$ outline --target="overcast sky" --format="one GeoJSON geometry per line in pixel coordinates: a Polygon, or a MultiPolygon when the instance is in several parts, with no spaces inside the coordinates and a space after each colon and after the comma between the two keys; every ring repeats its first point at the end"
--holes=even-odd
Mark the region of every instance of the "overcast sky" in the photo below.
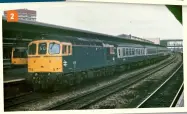
{"type": "MultiPolygon", "coordinates": [[[[27,7],[27,9],[37,10],[37,21],[63,26],[70,27],[87,30],[95,32],[103,33],[113,35],[126,34],[130,34],[141,37],[148,38],[174,39],[182,39],[182,26],[168,9],[163,5],[151,5],[129,4],[124,4],[94,3],[67,3],[63,2],[60,7],[46,6],[42,6],[39,8],[32,8],[32,6],[27,7]]],[[[14,10],[14,7],[10,8],[14,10]]],[[[25,8],[24,6],[19,8],[25,8]]],[[[3,10],[9,10],[8,9],[3,10]]]]}

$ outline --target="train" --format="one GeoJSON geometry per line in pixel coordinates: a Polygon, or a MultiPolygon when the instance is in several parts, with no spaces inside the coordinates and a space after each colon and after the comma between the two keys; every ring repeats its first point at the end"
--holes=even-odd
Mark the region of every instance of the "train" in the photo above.
{"type": "Polygon", "coordinates": [[[133,43],[125,42],[124,43],[120,42],[115,42],[105,41],[88,38],[84,38],[69,36],[49,36],[44,39],[36,39],[29,43],[28,48],[28,75],[26,79],[28,83],[32,84],[34,90],[52,90],[54,91],[71,86],[79,84],[85,80],[93,79],[99,77],[106,76],[108,77],[113,76],[117,73],[121,73],[129,70],[129,69],[151,64],[155,62],[160,61],[168,57],[170,53],[168,49],[162,46],[149,43],[145,44],[137,41],[133,43]]]}
{"type": "Polygon", "coordinates": [[[20,47],[16,46],[12,48],[11,57],[11,66],[14,67],[23,67],[27,66],[27,47],[19,46],[20,47]]]}

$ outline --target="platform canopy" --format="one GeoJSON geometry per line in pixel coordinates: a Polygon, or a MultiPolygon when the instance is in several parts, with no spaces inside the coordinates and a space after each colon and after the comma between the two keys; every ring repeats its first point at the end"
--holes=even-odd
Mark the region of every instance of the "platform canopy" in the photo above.
{"type": "MultiPolygon", "coordinates": [[[[53,25],[45,23],[28,21],[20,20],[19,22],[9,23],[7,22],[5,17],[3,17],[3,24],[2,22],[3,28],[3,45],[6,46],[9,44],[13,45],[12,46],[17,44],[18,43],[22,43],[26,44],[34,39],[42,36],[43,35],[53,34],[57,35],[66,36],[72,36],[77,37],[90,38],[108,41],[119,42],[132,43],[145,44],[152,45],[156,45],[158,44],[153,44],[141,41],[137,41],[126,38],[121,37],[119,36],[115,36],[99,33],[92,32],[73,28],[66,27],[55,25],[53,25]]],[[[182,23],[182,8],[181,6],[177,6],[167,5],[166,7],[170,10],[179,22],[182,23]]]]}
{"type": "Polygon", "coordinates": [[[79,37],[96,39],[108,41],[122,42],[129,43],[134,43],[152,45],[156,45],[158,44],[153,44],[141,41],[139,41],[128,39],[122,37],[109,35],[100,33],[93,32],[71,28],[55,25],[38,22],[28,21],[23,20],[19,20],[19,22],[7,22],[5,17],[3,17],[3,43],[10,43],[14,40],[13,39],[19,42],[22,41],[27,42],[34,40],[34,39],[43,36],[41,35],[45,35],[54,34],[64,36],[70,36],[79,37]],[[9,39],[11,38],[12,40],[9,39]],[[17,39],[19,40],[16,40],[17,39]]]}

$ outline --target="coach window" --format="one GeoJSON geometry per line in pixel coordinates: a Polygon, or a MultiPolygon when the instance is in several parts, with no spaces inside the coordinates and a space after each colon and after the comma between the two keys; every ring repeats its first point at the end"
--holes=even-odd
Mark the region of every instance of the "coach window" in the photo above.
{"type": "Polygon", "coordinates": [[[147,53],[150,54],[152,53],[150,53],[150,49],[151,48],[147,49],[147,53]]]}
{"type": "Polygon", "coordinates": [[[135,47],[135,55],[137,55],[137,49],[135,47]]]}
{"type": "Polygon", "coordinates": [[[119,48],[118,51],[119,59],[121,57],[120,50],[119,48]]]}
{"type": "Polygon", "coordinates": [[[129,55],[131,55],[131,48],[129,48],[129,55]]]}
{"type": "Polygon", "coordinates": [[[123,48],[123,56],[126,56],[125,48],[123,48]]]}
{"type": "Polygon", "coordinates": [[[137,55],[139,55],[139,49],[137,49],[137,55]]]}
{"type": "Polygon", "coordinates": [[[137,49],[137,55],[139,55],[139,49],[137,49]]]}
{"type": "Polygon", "coordinates": [[[153,55],[154,51],[153,48],[151,48],[151,52],[153,55]]]}
{"type": "Polygon", "coordinates": [[[135,55],[135,50],[136,49],[132,48],[132,55],[135,55]]]}
{"type": "Polygon", "coordinates": [[[143,55],[145,55],[145,49],[143,49],[143,55]]]}
{"type": "Polygon", "coordinates": [[[142,49],[140,47],[140,55],[142,55],[142,49]]]}
{"type": "Polygon", "coordinates": [[[136,52],[138,56],[139,54],[139,49],[136,49],[136,52]]]}
{"type": "Polygon", "coordinates": [[[35,43],[31,43],[33,44],[29,45],[28,52],[29,55],[35,55],[36,53],[36,44],[35,43]]]}
{"type": "Polygon", "coordinates": [[[149,47],[148,51],[148,54],[151,54],[151,49],[149,47]]]}
{"type": "Polygon", "coordinates": [[[127,56],[129,56],[129,49],[127,48],[125,49],[126,55],[127,56]]]}
{"type": "Polygon", "coordinates": [[[151,53],[154,54],[154,51],[152,47],[151,49],[151,53]]]}
{"type": "Polygon", "coordinates": [[[128,48],[126,48],[126,56],[128,56],[128,48]]]}
{"type": "Polygon", "coordinates": [[[140,49],[140,55],[142,55],[142,49],[140,49]]]}
{"type": "Polygon", "coordinates": [[[152,48],[151,50],[153,51],[150,53],[154,54],[154,49],[152,48]]]}
{"type": "Polygon", "coordinates": [[[131,48],[129,48],[129,55],[131,55],[131,48]]]}
{"type": "Polygon", "coordinates": [[[132,48],[132,55],[134,55],[134,48],[132,48]]]}
{"type": "Polygon", "coordinates": [[[143,49],[141,49],[141,55],[143,55],[143,49]]]}

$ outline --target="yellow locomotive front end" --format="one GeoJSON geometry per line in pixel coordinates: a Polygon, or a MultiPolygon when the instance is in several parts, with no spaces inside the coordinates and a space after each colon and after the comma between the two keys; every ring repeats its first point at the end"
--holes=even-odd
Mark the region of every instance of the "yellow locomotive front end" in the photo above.
{"type": "Polygon", "coordinates": [[[59,41],[51,40],[39,40],[31,42],[28,46],[28,74],[29,72],[27,79],[28,82],[33,85],[34,90],[47,89],[55,83],[56,75],[58,73],[62,73],[63,69],[62,63],[61,46],[59,41]]]}
{"type": "Polygon", "coordinates": [[[36,41],[32,41],[28,46],[28,72],[27,81],[33,85],[35,90],[40,89],[49,89],[55,85],[53,84],[61,83],[61,82],[58,77],[62,77],[63,71],[63,56],[64,56],[68,55],[63,51],[64,49],[68,50],[68,48],[64,48],[64,46],[67,46],[67,43],[60,42],[55,40],[38,40],[36,41]]]}
{"type": "Polygon", "coordinates": [[[62,57],[60,49],[61,51],[61,46],[59,41],[47,40],[37,40],[39,41],[34,41],[29,44],[28,49],[28,72],[31,73],[47,73],[58,72],[62,72],[63,67],[62,64],[62,57]]]}
{"type": "Polygon", "coordinates": [[[18,66],[27,65],[27,48],[25,47],[14,47],[13,49],[12,47],[11,61],[12,65],[14,66],[18,66]]]}

